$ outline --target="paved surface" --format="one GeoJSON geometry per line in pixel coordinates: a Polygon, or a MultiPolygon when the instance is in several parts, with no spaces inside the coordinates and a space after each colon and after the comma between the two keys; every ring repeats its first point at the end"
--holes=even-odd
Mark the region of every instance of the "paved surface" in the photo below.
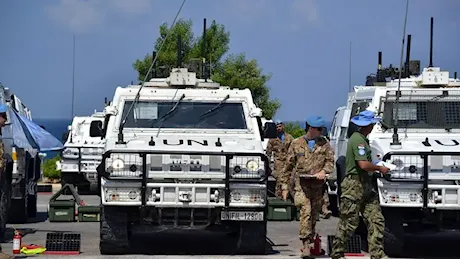
{"type": "MultiPolygon", "coordinates": [[[[185,233],[177,234],[158,233],[133,237],[133,244],[138,245],[142,254],[118,256],[100,256],[99,251],[99,222],[50,223],[47,219],[48,202],[51,194],[40,194],[38,209],[40,213],[37,218],[29,223],[14,227],[27,234],[23,237],[23,243],[44,245],[47,232],[58,231],[69,231],[80,232],[82,237],[81,248],[82,253],[78,256],[44,255],[30,257],[45,258],[151,258],[229,258],[299,258],[300,248],[298,237],[298,222],[268,222],[268,236],[275,244],[267,255],[261,256],[232,256],[230,249],[235,241],[220,234],[200,233],[185,233]]],[[[457,233],[451,233],[450,236],[440,235],[426,237],[420,243],[420,236],[413,236],[408,239],[409,243],[407,252],[411,254],[417,251],[420,258],[459,258],[460,250],[457,250],[460,237],[457,233]]],[[[335,232],[337,221],[336,217],[328,220],[321,220],[316,227],[322,236],[323,248],[326,249],[326,236],[335,232]]],[[[99,196],[82,196],[87,205],[99,205],[99,196]]],[[[12,240],[1,245],[6,253],[12,252],[12,240]]],[[[13,226],[8,224],[11,235],[13,226]]],[[[329,258],[325,256],[321,258],[329,258]]]]}

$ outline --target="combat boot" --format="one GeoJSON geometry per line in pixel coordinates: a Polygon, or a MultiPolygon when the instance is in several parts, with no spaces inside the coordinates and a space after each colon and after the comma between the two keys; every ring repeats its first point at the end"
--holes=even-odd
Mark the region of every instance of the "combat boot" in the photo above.
{"type": "Polygon", "coordinates": [[[331,217],[332,213],[331,211],[327,210],[328,211],[323,211],[323,213],[321,215],[322,218],[325,219],[329,219],[331,217]]]}
{"type": "Polygon", "coordinates": [[[14,257],[10,255],[0,251],[0,259],[10,259],[14,258],[14,257]]]}
{"type": "Polygon", "coordinates": [[[315,258],[311,255],[310,246],[310,242],[307,240],[302,240],[301,257],[303,259],[311,259],[315,258]]]}

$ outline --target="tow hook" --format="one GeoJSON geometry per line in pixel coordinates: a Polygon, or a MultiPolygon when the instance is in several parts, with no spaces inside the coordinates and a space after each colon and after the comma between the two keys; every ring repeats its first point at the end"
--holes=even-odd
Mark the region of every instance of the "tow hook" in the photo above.
{"type": "Polygon", "coordinates": [[[188,191],[180,191],[179,194],[179,201],[184,202],[191,202],[191,193],[188,191]]]}

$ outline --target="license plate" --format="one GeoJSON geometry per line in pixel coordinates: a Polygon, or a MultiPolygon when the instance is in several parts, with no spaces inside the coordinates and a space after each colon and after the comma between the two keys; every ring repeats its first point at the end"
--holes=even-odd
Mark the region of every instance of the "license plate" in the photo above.
{"type": "Polygon", "coordinates": [[[233,211],[229,211],[231,212],[226,211],[222,211],[221,214],[221,220],[226,220],[245,221],[263,221],[264,219],[264,212],[253,212],[233,211]]]}

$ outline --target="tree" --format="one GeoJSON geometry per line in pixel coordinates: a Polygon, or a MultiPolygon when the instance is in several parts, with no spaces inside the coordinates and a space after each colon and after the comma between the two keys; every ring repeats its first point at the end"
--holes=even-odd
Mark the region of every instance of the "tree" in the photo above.
{"type": "Polygon", "coordinates": [[[57,156],[51,159],[46,160],[42,165],[43,173],[43,175],[47,178],[51,180],[60,179],[61,175],[61,171],[56,169],[56,162],[61,160],[60,156],[58,154],[57,156]]]}
{"type": "Polygon", "coordinates": [[[295,138],[299,137],[305,134],[305,130],[302,127],[295,123],[289,122],[287,123],[286,123],[284,128],[285,132],[289,133],[290,134],[295,138]]]}
{"type": "MultiPolygon", "coordinates": [[[[195,61],[201,62],[202,54],[203,36],[195,37],[192,30],[193,24],[191,20],[187,20],[179,19],[171,30],[170,34],[166,40],[166,37],[169,31],[168,23],[164,23],[159,27],[160,35],[155,44],[154,51],[158,53],[157,64],[158,68],[164,73],[169,73],[171,68],[176,66],[177,60],[178,46],[177,41],[179,36],[181,36],[182,60],[185,66],[195,61]],[[164,40],[165,42],[160,53],[159,50],[164,40]]],[[[230,34],[225,30],[224,26],[212,21],[211,25],[206,31],[206,43],[205,54],[206,60],[212,63],[211,70],[214,70],[220,63],[222,56],[229,50],[230,34]]],[[[138,80],[144,80],[145,76],[153,61],[152,54],[147,54],[143,60],[136,59],[133,65],[134,69],[138,72],[138,80]]]]}
{"type": "MultiPolygon", "coordinates": [[[[279,101],[270,99],[267,83],[271,79],[271,74],[264,74],[255,59],[248,60],[244,54],[234,55],[230,55],[222,62],[222,57],[229,51],[230,33],[226,31],[224,26],[213,21],[206,31],[206,40],[203,36],[195,37],[192,30],[193,24],[191,20],[186,20],[180,19],[171,30],[170,34],[166,40],[169,29],[167,22],[160,26],[160,35],[154,47],[155,52],[158,52],[164,40],[166,39],[163,47],[157,58],[157,76],[159,77],[158,73],[164,76],[168,75],[171,69],[177,65],[177,41],[179,36],[181,36],[182,48],[182,59],[184,66],[190,68],[197,63],[201,64],[203,42],[206,42],[205,55],[208,68],[211,72],[211,79],[216,82],[234,88],[249,88],[252,92],[255,104],[263,110],[264,117],[268,119],[272,118],[281,105],[279,101]]],[[[138,79],[143,81],[153,60],[152,54],[148,54],[141,60],[136,60],[132,66],[138,71],[138,79]]],[[[199,72],[195,68],[194,72],[199,72]]]]}
{"type": "Polygon", "coordinates": [[[263,110],[264,117],[268,119],[272,119],[274,115],[281,105],[278,100],[270,100],[269,93],[269,89],[265,84],[271,79],[271,74],[263,74],[255,59],[247,60],[245,54],[240,54],[238,55],[230,55],[217,70],[212,76],[212,80],[220,83],[220,84],[238,88],[248,88],[251,90],[254,101],[257,106],[263,110]]]}

